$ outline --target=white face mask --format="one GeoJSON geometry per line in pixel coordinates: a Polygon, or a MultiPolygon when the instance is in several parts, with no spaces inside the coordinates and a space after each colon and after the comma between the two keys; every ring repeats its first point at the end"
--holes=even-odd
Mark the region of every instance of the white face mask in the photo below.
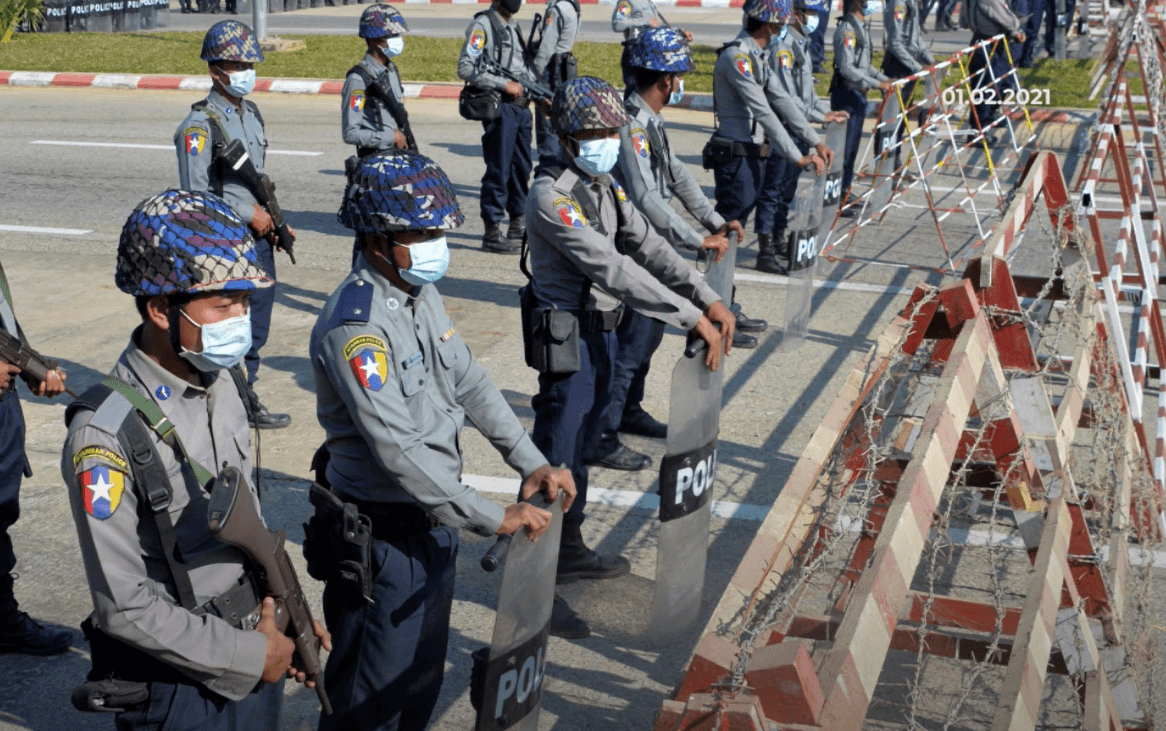
{"type": "Polygon", "coordinates": [[[198,370],[209,373],[232,367],[240,362],[252,346],[251,320],[249,312],[214,323],[202,324],[197,323],[181,308],[179,313],[202,332],[202,351],[194,352],[182,347],[179,355],[198,370]]]}
{"type": "Polygon", "coordinates": [[[396,36],[387,39],[386,44],[382,49],[385,56],[390,58],[398,56],[403,52],[404,44],[403,36],[396,36]]]}
{"type": "Polygon", "coordinates": [[[437,282],[446,273],[450,259],[446,236],[442,235],[437,238],[406,245],[410,254],[411,264],[408,269],[398,269],[399,274],[404,281],[415,286],[420,286],[437,282]]]}
{"type": "Polygon", "coordinates": [[[818,27],[820,19],[817,13],[812,11],[807,11],[807,15],[806,20],[803,26],[803,29],[806,35],[814,33],[818,27]]]}
{"type": "Polygon", "coordinates": [[[684,81],[683,77],[678,79],[677,89],[670,94],[668,102],[669,105],[676,105],[682,100],[684,92],[684,81]]]}
{"type": "Polygon", "coordinates": [[[617,161],[620,147],[620,139],[616,137],[579,141],[579,152],[575,159],[577,166],[584,172],[592,176],[598,176],[609,172],[615,165],[617,161]]]}
{"type": "Polygon", "coordinates": [[[229,79],[230,83],[226,87],[227,92],[236,97],[242,97],[250,93],[254,90],[256,81],[256,73],[254,69],[248,69],[243,71],[229,72],[229,79]]]}
{"type": "Polygon", "coordinates": [[[883,7],[881,0],[866,0],[863,12],[864,16],[869,17],[873,16],[882,11],[883,7]]]}

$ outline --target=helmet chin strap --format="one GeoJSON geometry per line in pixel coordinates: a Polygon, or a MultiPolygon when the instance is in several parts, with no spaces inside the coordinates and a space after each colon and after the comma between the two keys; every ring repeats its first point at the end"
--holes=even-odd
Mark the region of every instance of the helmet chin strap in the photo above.
{"type": "Polygon", "coordinates": [[[176,355],[181,355],[182,349],[179,332],[180,321],[181,315],[180,310],[180,306],[174,305],[170,305],[168,309],[169,331],[169,339],[172,347],[176,355]]]}

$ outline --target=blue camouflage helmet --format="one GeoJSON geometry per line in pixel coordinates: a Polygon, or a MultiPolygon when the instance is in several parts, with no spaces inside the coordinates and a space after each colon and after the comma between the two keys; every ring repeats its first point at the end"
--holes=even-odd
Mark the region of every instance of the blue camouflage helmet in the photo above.
{"type": "Polygon", "coordinates": [[[629,66],[669,73],[681,73],[693,70],[695,66],[686,39],[680,30],[670,27],[660,27],[647,30],[639,36],[629,50],[629,66]]]}
{"type": "Polygon", "coordinates": [[[250,27],[236,20],[224,20],[212,25],[204,37],[200,59],[210,62],[223,60],[256,63],[262,62],[264,57],[254,33],[250,27]]]}
{"type": "Polygon", "coordinates": [[[359,37],[366,39],[376,39],[400,35],[408,31],[408,26],[399,12],[391,5],[379,3],[365,9],[359,19],[359,37]]]}
{"type": "Polygon", "coordinates": [[[766,23],[785,23],[789,21],[792,15],[793,7],[793,0],[746,0],[743,10],[745,17],[753,18],[766,23]]]}
{"type": "Polygon", "coordinates": [[[570,134],[585,130],[618,128],[631,121],[625,109],[621,96],[608,82],[593,76],[581,76],[564,83],[555,93],[551,104],[550,119],[557,133],[570,134]]]}
{"type": "Polygon", "coordinates": [[[136,296],[170,295],[231,290],[253,290],[272,286],[273,282],[259,263],[255,242],[248,227],[234,212],[227,203],[213,194],[172,189],[148,198],[140,203],[129,216],[123,228],[118,245],[115,281],[121,291],[136,296]]]}
{"type": "Polygon", "coordinates": [[[370,155],[361,160],[347,185],[337,219],[342,225],[359,233],[451,229],[458,227],[464,220],[448,177],[434,161],[423,155],[407,151],[397,152],[387,151],[370,155]]]}

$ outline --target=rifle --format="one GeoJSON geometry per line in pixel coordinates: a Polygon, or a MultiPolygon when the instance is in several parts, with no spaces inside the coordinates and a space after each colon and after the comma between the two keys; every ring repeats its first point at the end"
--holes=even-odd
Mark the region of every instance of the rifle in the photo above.
{"type": "MultiPolygon", "coordinates": [[[[16,366],[33,379],[39,381],[46,380],[48,372],[57,369],[59,364],[56,360],[43,356],[27,344],[23,339],[0,329],[0,360],[16,366]]],[[[79,395],[74,391],[66,386],[65,391],[76,399],[79,395]]]]}
{"type": "Polygon", "coordinates": [[[522,75],[516,74],[506,68],[492,62],[487,61],[484,66],[485,72],[497,74],[520,84],[529,95],[536,101],[546,100],[550,101],[554,94],[553,90],[537,81],[530,74],[522,75]]]}
{"type": "Polygon", "coordinates": [[[388,68],[366,87],[380,100],[393,118],[398,128],[405,137],[408,149],[414,152],[418,152],[418,147],[412,131],[407,112],[402,102],[392,93],[388,68]]]}
{"type": "Polygon", "coordinates": [[[304,671],[308,679],[313,681],[324,712],[330,716],[332,708],[323,683],[323,670],[319,657],[321,645],[316,635],[311,611],[285,547],[285,531],[267,529],[255,509],[241,472],[237,468],[228,466],[223,469],[214,481],[208,511],[208,528],[220,541],[243,550],[257,568],[267,594],[276,600],[276,625],[295,641],[297,660],[296,667],[304,671]]]}
{"type": "Polygon", "coordinates": [[[236,139],[227,144],[222,152],[222,158],[225,164],[241,176],[246,185],[258,202],[269,214],[275,227],[278,247],[287,252],[292,264],[296,263],[293,249],[295,238],[287,224],[275,195],[275,183],[265,174],[259,173],[241,141],[236,139]]]}

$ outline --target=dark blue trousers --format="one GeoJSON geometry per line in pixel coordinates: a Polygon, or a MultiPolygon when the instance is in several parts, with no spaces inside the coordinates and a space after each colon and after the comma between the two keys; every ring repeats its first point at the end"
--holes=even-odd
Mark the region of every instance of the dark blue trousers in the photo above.
{"type": "Polygon", "coordinates": [[[480,214],[484,224],[501,223],[507,216],[514,217],[524,215],[531,171],[531,151],[532,117],[530,109],[503,102],[499,115],[496,119],[482,122],[484,131],[481,141],[486,170],[481,182],[480,201],[480,214]]]}
{"type": "Polygon", "coordinates": [[[25,424],[19,399],[14,390],[0,397],[0,578],[11,574],[16,562],[12,543],[8,531],[19,518],[19,492],[22,479],[26,475],[27,465],[24,448],[25,436],[25,424]]]}
{"type": "Polygon", "coordinates": [[[816,11],[819,18],[819,22],[818,26],[810,36],[810,48],[813,65],[818,66],[824,66],[826,58],[825,53],[825,39],[826,31],[830,16],[830,9],[822,9],[816,11]]]}
{"type": "Polygon", "coordinates": [[[348,609],[348,589],[330,581],[323,593],[323,609],[334,647],[325,666],[325,683],[334,711],[330,716],[320,714],[319,731],[421,731],[426,728],[437,702],[443,679],[456,574],[458,535],[454,529],[443,526],[422,534],[391,542],[376,540],[371,544],[372,594],[375,603],[366,603],[355,611],[348,609]]]}
{"type": "Polygon", "coordinates": [[[146,703],[114,716],[115,728],[119,731],[278,731],[281,725],[281,710],[284,683],[282,679],[277,683],[264,685],[240,701],[230,701],[193,683],[151,682],[150,697],[146,703]]]}
{"type": "MultiPolygon", "coordinates": [[[[1044,12],[1046,25],[1044,41],[1044,45],[1047,52],[1052,56],[1055,52],[1056,30],[1057,17],[1056,4],[1057,0],[1047,0],[1047,5],[1044,12]]],[[[1071,19],[1075,11],[1076,0],[1065,0],[1065,15],[1067,19],[1071,19]]],[[[1041,0],[1035,0],[1037,3],[1041,0]]]]}
{"type": "MultiPolygon", "coordinates": [[[[969,74],[976,77],[972,88],[981,92],[983,103],[974,105],[973,109],[981,129],[987,128],[1001,116],[1000,105],[1006,89],[1017,89],[1016,77],[1008,74],[1013,70],[1004,43],[1001,41],[996,43],[994,50],[991,46],[980,47],[973,53],[969,66],[969,74]],[[979,71],[990,66],[991,71],[976,75],[979,71]]],[[[972,41],[978,42],[982,39],[977,36],[972,41]]]]}
{"type": "Polygon", "coordinates": [[[610,399],[594,431],[588,435],[587,455],[604,455],[614,450],[619,441],[615,434],[624,418],[633,419],[641,412],[645,389],[645,383],[652,357],[661,344],[666,327],[664,323],[641,314],[629,308],[625,308],[624,316],[616,330],[616,354],[610,392],[610,399]],[[609,438],[603,439],[604,433],[609,434],[609,438]]]}
{"type": "MultiPolygon", "coordinates": [[[[255,290],[250,298],[250,314],[252,333],[252,347],[245,357],[245,364],[249,383],[255,383],[260,360],[259,352],[268,340],[271,318],[275,297],[275,286],[263,289],[255,290]]],[[[264,237],[256,241],[257,254],[261,265],[272,280],[276,280],[276,266],[273,247],[264,237]]]]}
{"type": "MultiPolygon", "coordinates": [[[[536,108],[535,113],[535,121],[536,143],[540,164],[549,164],[553,162],[560,156],[561,146],[551,126],[549,118],[536,108]]],[[[550,86],[550,72],[549,68],[542,74],[542,81],[545,85],[550,86]]]]}
{"type": "Polygon", "coordinates": [[[604,414],[611,389],[617,346],[615,331],[600,333],[585,333],[580,336],[581,368],[573,374],[539,374],[539,392],[531,399],[535,415],[532,433],[532,441],[552,465],[566,464],[572,473],[577,491],[576,498],[563,520],[578,525],[584,521],[588,486],[588,472],[583,460],[587,436],[595,432],[604,414]]]}
{"type": "Polygon", "coordinates": [[[1013,57],[1018,66],[1027,68],[1034,64],[1037,51],[1041,46],[1038,37],[1043,19],[1046,0],[1014,0],[1013,9],[1019,15],[1031,15],[1022,28],[1026,36],[1026,41],[1022,44],[1014,44],[1012,48],[1013,57]]]}
{"type": "Polygon", "coordinates": [[[716,205],[715,210],[727,220],[738,220],[744,227],[757,202],[758,193],[764,181],[766,164],[776,158],[772,156],[767,159],[756,157],[735,157],[727,164],[717,167],[714,171],[714,176],[716,205]]]}
{"type": "MultiPolygon", "coordinates": [[[[945,19],[958,26],[959,19],[952,16],[956,0],[938,0],[938,5],[936,13],[936,23],[939,23],[941,19],[945,19]]],[[[921,25],[923,20],[926,20],[921,18],[921,25]]]]}
{"type": "Polygon", "coordinates": [[[838,86],[831,90],[831,109],[837,111],[847,111],[849,115],[846,126],[845,146],[841,187],[843,195],[847,194],[852,184],[855,163],[862,136],[863,125],[866,114],[867,100],[864,92],[838,86]]]}
{"type": "MultiPolygon", "coordinates": [[[[891,54],[887,53],[884,57],[882,68],[883,73],[893,79],[898,79],[911,75],[912,71],[891,54]]],[[[910,109],[911,99],[917,81],[912,81],[902,85],[901,96],[905,108],[910,109]]],[[[894,142],[900,142],[906,129],[901,120],[894,130],[894,142]]],[[[903,149],[900,145],[896,150],[895,157],[895,169],[897,170],[901,163],[903,149]]]]}
{"type": "MultiPolygon", "coordinates": [[[[778,237],[783,233],[787,225],[790,205],[794,198],[801,169],[798,165],[779,156],[773,156],[767,163],[762,186],[758,195],[755,231],[759,234],[765,233],[778,237]]],[[[809,154],[809,144],[795,137],[794,141],[803,155],[809,154]]]]}

